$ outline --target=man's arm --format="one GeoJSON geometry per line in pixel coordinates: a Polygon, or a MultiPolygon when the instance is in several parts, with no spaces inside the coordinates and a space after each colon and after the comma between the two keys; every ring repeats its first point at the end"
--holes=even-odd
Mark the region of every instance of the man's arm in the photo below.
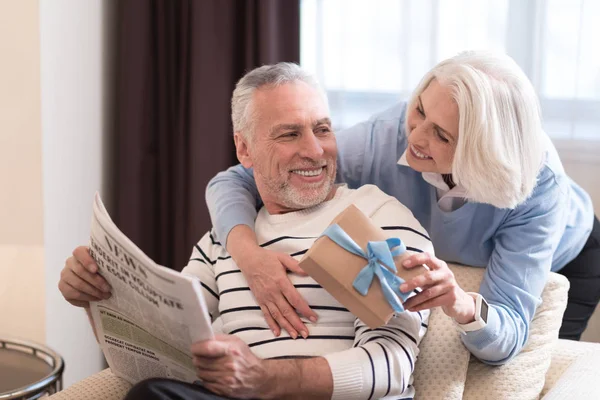
{"type": "Polygon", "coordinates": [[[194,247],[187,266],[182,270],[182,274],[194,277],[199,279],[201,283],[203,295],[206,302],[207,308],[210,315],[213,320],[218,317],[219,294],[213,265],[210,260],[216,260],[219,255],[218,246],[213,243],[215,241],[212,232],[207,232],[194,247]]]}

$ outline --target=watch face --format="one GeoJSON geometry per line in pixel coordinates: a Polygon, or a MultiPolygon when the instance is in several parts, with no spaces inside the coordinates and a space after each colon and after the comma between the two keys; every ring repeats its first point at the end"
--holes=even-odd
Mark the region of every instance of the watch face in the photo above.
{"type": "Polygon", "coordinates": [[[487,323],[488,313],[488,305],[486,301],[482,297],[481,306],[481,317],[484,322],[487,323]]]}

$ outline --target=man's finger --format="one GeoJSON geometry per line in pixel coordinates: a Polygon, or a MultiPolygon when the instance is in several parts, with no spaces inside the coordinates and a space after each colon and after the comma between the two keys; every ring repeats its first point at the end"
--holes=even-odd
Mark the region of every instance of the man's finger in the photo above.
{"type": "Polygon", "coordinates": [[[303,298],[295,287],[291,283],[287,286],[281,287],[281,291],[291,306],[296,310],[302,315],[307,318],[314,323],[317,321],[318,317],[316,313],[311,309],[307,301],[303,298]]]}
{"type": "Polygon", "coordinates": [[[79,263],[81,263],[89,272],[93,273],[97,273],[98,268],[94,260],[91,256],[89,252],[89,248],[86,246],[79,246],[72,253],[79,263]]]}
{"type": "Polygon", "coordinates": [[[96,301],[110,297],[110,295],[99,290],[82,279],[72,271],[67,271],[69,272],[65,273],[62,279],[64,282],[74,289],[74,292],[77,292],[91,296],[96,300],[93,301],[96,301]]]}
{"type": "Polygon", "coordinates": [[[80,278],[96,288],[102,292],[106,293],[110,293],[111,289],[109,285],[103,277],[98,274],[94,274],[90,272],[80,263],[73,260],[73,264],[69,266],[72,271],[80,278]]]}
{"type": "Polygon", "coordinates": [[[299,262],[295,259],[289,255],[285,254],[281,254],[278,258],[284,267],[288,270],[299,275],[304,276],[308,276],[308,274],[299,266],[299,262]]]}
{"type": "Polygon", "coordinates": [[[224,373],[211,370],[200,368],[196,368],[196,376],[202,380],[204,385],[211,383],[215,384],[219,383],[221,378],[223,374],[224,373]]]}
{"type": "Polygon", "coordinates": [[[82,292],[70,285],[67,281],[63,279],[59,283],[59,289],[67,301],[68,301],[75,305],[83,306],[92,301],[99,301],[102,299],[82,292]]]}
{"type": "MultiPolygon", "coordinates": [[[[293,327],[289,322],[283,315],[276,304],[271,302],[266,304],[267,307],[271,315],[281,328],[285,329],[293,339],[296,339],[298,335],[297,331],[293,327]]],[[[289,305],[288,303],[288,307],[290,307],[289,305]]]]}
{"type": "Polygon", "coordinates": [[[229,352],[229,348],[227,344],[223,342],[216,340],[206,340],[202,341],[193,343],[191,347],[191,351],[194,356],[208,358],[217,358],[226,356],[229,352]]]}
{"type": "MultiPolygon", "coordinates": [[[[216,371],[222,370],[223,366],[221,362],[219,362],[220,358],[213,358],[197,356],[193,356],[193,364],[197,370],[216,371]]],[[[226,360],[226,357],[222,358],[226,360]]]]}

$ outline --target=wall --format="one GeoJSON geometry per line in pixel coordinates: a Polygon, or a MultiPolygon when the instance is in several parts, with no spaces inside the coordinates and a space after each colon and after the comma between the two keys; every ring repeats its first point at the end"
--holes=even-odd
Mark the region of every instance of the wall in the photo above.
{"type": "Polygon", "coordinates": [[[43,247],[42,188],[40,105],[39,9],[37,0],[21,1],[0,1],[0,52],[2,59],[0,66],[0,306],[0,335],[6,335],[43,342],[45,335],[43,247]]]}
{"type": "Polygon", "coordinates": [[[65,260],[76,246],[89,243],[92,200],[95,192],[108,196],[106,181],[108,163],[105,151],[110,118],[106,106],[111,100],[111,86],[112,34],[114,22],[113,10],[116,2],[112,0],[54,0],[40,2],[42,114],[43,146],[44,215],[46,314],[46,342],[64,357],[66,363],[65,382],[67,386],[96,372],[105,366],[84,311],[66,303],[57,289],[57,283],[65,260]]]}

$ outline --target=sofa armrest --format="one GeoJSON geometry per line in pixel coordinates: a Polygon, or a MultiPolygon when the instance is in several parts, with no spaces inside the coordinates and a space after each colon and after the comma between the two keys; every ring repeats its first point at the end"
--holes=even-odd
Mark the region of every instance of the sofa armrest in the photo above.
{"type": "Polygon", "coordinates": [[[549,392],[542,398],[545,400],[560,400],[569,398],[578,399],[596,399],[600,391],[600,382],[598,379],[598,371],[600,368],[600,361],[598,358],[599,353],[587,353],[582,356],[573,362],[561,376],[549,392]]]}
{"type": "Polygon", "coordinates": [[[104,370],[76,383],[65,389],[47,398],[53,400],[76,400],[80,399],[93,400],[122,400],[125,396],[132,385],[124,380],[115,376],[108,368],[104,370]]]}
{"type": "Polygon", "coordinates": [[[571,398],[584,399],[593,398],[597,398],[597,394],[600,393],[600,382],[597,378],[600,367],[600,344],[596,343],[581,342],[566,340],[559,340],[557,345],[552,352],[552,360],[550,368],[547,373],[545,384],[542,394],[543,400],[549,400],[571,398]]]}

